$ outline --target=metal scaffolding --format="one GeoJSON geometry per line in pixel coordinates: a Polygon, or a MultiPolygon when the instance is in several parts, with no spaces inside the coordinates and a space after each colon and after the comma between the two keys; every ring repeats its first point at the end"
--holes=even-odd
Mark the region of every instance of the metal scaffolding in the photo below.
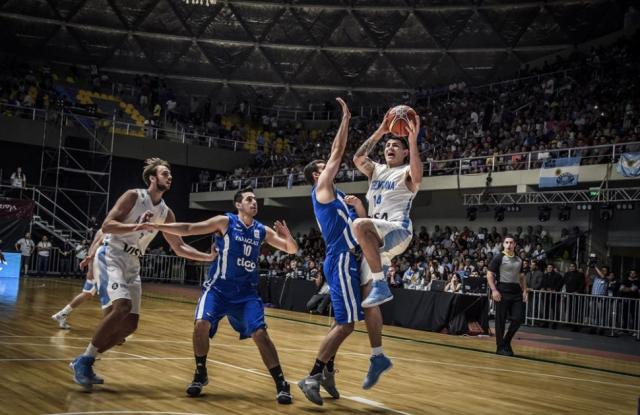
{"type": "Polygon", "coordinates": [[[591,204],[625,202],[636,202],[640,201],[640,187],[632,187],[628,188],[609,188],[594,190],[573,190],[551,191],[520,193],[488,193],[464,194],[464,206],[477,206],[481,205],[494,206],[519,205],[558,205],[581,204],[591,204]]]}
{"type": "Polygon", "coordinates": [[[40,185],[39,189],[52,203],[49,222],[53,222],[56,229],[75,240],[87,233],[87,226],[91,216],[96,216],[100,221],[108,213],[114,139],[114,126],[115,118],[108,120],[95,117],[84,109],[61,107],[56,114],[56,124],[58,128],[58,142],[56,147],[47,147],[43,138],[40,185]],[[55,225],[60,216],[64,216],[66,226],[55,225]]]}

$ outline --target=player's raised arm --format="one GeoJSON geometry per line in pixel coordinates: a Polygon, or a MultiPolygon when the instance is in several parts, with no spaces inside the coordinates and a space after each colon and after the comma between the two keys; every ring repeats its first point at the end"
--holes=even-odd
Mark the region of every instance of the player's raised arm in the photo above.
{"type": "Polygon", "coordinates": [[[347,105],[341,98],[335,98],[342,110],[342,116],[341,123],[332,144],[330,157],[326,164],[324,169],[318,178],[316,190],[316,196],[321,203],[327,203],[333,200],[334,196],[333,184],[340,167],[346,146],[349,126],[349,122],[351,115],[347,105]]]}
{"type": "Polygon", "coordinates": [[[277,249],[284,251],[290,254],[295,254],[298,250],[298,245],[297,243],[291,234],[287,226],[285,221],[275,221],[273,229],[265,225],[266,232],[265,241],[270,245],[277,249]]]}
{"type": "Polygon", "coordinates": [[[161,228],[166,227],[172,230],[178,229],[177,232],[183,229],[194,231],[197,233],[180,233],[183,235],[190,235],[212,233],[216,232],[225,233],[228,222],[228,217],[221,215],[212,218],[207,221],[193,224],[175,222],[175,214],[169,209],[165,224],[159,224],[157,229],[163,232],[163,236],[177,255],[192,260],[206,262],[213,261],[217,255],[214,249],[209,253],[205,253],[198,250],[185,243],[183,239],[179,236],[161,228]],[[175,225],[173,229],[170,228],[175,225]]]}
{"type": "Polygon", "coordinates": [[[411,119],[408,123],[409,139],[408,138],[409,148],[409,159],[410,168],[408,180],[408,186],[411,191],[415,192],[419,190],[423,175],[423,165],[417,143],[417,138],[420,128],[420,120],[418,115],[415,115],[413,122],[411,119]]]}
{"type": "Polygon", "coordinates": [[[383,136],[389,132],[387,125],[386,118],[385,118],[377,129],[360,147],[356,152],[353,158],[353,161],[358,170],[367,176],[370,181],[374,168],[374,162],[369,157],[370,153],[383,136]]]}
{"type": "Polygon", "coordinates": [[[127,224],[123,223],[127,216],[134,207],[139,194],[134,190],[130,189],[123,194],[117,201],[106,217],[101,228],[103,233],[115,234],[123,234],[133,232],[137,224],[127,224]]]}

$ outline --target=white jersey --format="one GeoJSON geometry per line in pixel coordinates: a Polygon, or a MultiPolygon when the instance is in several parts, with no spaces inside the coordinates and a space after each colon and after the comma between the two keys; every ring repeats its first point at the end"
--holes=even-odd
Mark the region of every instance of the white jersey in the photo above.
{"type": "Polygon", "coordinates": [[[374,169],[368,191],[366,195],[368,203],[368,216],[375,219],[380,219],[392,222],[401,222],[404,228],[411,228],[411,222],[409,214],[415,193],[410,190],[407,186],[406,181],[410,169],[409,165],[404,165],[392,168],[385,164],[374,163],[374,169]]]}
{"type": "MultiPolygon", "coordinates": [[[[113,247],[121,249],[126,252],[133,255],[139,256],[143,256],[149,244],[154,238],[158,231],[141,231],[122,234],[106,234],[104,238],[105,243],[113,247]]],[[[129,224],[140,223],[143,214],[147,211],[151,211],[154,215],[151,219],[151,223],[164,223],[166,219],[169,209],[163,200],[154,206],[147,189],[136,189],[137,196],[136,203],[122,223],[129,224]]]]}

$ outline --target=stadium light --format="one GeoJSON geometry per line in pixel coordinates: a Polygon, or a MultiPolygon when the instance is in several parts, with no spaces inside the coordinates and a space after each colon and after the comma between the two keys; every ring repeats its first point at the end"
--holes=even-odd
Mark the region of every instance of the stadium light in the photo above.
{"type": "Polygon", "coordinates": [[[540,222],[545,222],[549,220],[551,215],[551,210],[552,209],[547,206],[540,206],[538,210],[539,210],[538,218],[540,222]]]}
{"type": "Polygon", "coordinates": [[[505,216],[505,208],[501,206],[499,206],[495,208],[494,217],[497,222],[501,222],[504,220],[505,216]]]}
{"type": "Polygon", "coordinates": [[[571,216],[571,207],[564,205],[559,208],[559,212],[558,219],[561,221],[569,221],[571,216]]]}
{"type": "Polygon", "coordinates": [[[471,206],[467,208],[467,218],[469,221],[473,221],[476,220],[477,216],[477,211],[478,211],[477,207],[473,206],[471,206]]]}

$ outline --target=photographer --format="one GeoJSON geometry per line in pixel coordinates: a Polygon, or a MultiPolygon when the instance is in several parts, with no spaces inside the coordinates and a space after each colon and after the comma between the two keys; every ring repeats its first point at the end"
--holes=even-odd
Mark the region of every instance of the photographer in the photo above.
{"type": "Polygon", "coordinates": [[[326,309],[330,302],[329,286],[324,280],[323,274],[321,272],[317,272],[317,275],[315,279],[316,288],[318,289],[316,293],[311,298],[308,302],[306,306],[307,310],[309,310],[311,314],[317,314],[321,315],[324,314],[326,309]]]}

